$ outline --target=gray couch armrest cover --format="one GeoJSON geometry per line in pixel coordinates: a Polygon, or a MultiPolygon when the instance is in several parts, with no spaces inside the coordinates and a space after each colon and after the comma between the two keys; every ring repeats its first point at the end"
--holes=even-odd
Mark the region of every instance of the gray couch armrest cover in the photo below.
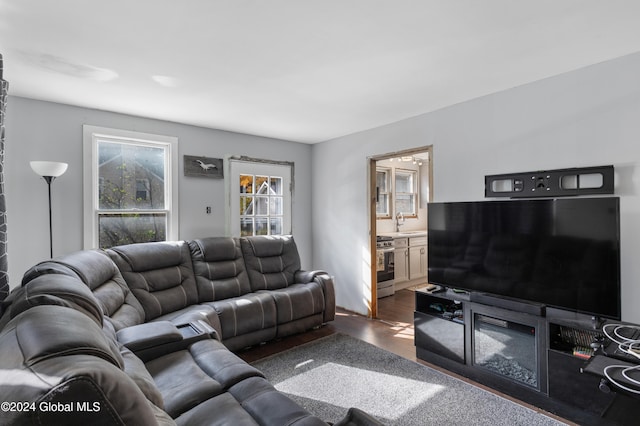
{"type": "Polygon", "coordinates": [[[316,276],[321,275],[328,275],[328,273],[322,270],[315,270],[311,271],[299,270],[294,274],[294,279],[296,283],[306,283],[310,282],[314,280],[316,276]]]}
{"type": "Polygon", "coordinates": [[[323,291],[325,303],[325,308],[323,316],[323,323],[335,320],[336,303],[335,305],[335,295],[334,280],[329,274],[322,270],[306,271],[301,270],[296,272],[295,279],[297,283],[301,283],[318,282],[321,286],[323,291]]]}
{"type": "Polygon", "coordinates": [[[177,342],[182,340],[183,336],[175,325],[168,321],[156,321],[142,324],[121,329],[116,333],[118,341],[129,349],[134,352],[159,346],[169,343],[177,342]]]}

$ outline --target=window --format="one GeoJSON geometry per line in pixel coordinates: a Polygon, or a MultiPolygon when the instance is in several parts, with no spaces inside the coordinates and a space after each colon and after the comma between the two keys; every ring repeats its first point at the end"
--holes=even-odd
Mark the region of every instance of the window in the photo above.
{"type": "Polygon", "coordinates": [[[404,217],[417,217],[417,171],[413,170],[399,169],[395,169],[395,209],[396,213],[402,213],[404,217]]]}
{"type": "Polygon", "coordinates": [[[391,176],[391,171],[387,168],[376,168],[376,212],[377,218],[391,218],[390,205],[391,198],[390,193],[391,186],[390,182],[391,176]]]}
{"type": "Polygon", "coordinates": [[[230,163],[230,171],[228,181],[231,211],[228,216],[231,236],[271,235],[291,234],[291,188],[292,164],[244,161],[232,159],[230,163]]]}
{"type": "Polygon", "coordinates": [[[139,202],[147,201],[150,197],[150,186],[149,179],[136,179],[136,201],[139,202]]]}
{"type": "Polygon", "coordinates": [[[84,178],[85,232],[85,248],[107,248],[124,244],[178,239],[177,184],[177,138],[89,126],[84,126],[84,156],[86,165],[84,178]]]}
{"type": "Polygon", "coordinates": [[[281,235],[283,227],[283,191],[282,182],[283,178],[279,176],[266,176],[241,174],[239,178],[240,188],[240,236],[261,235],[281,235]]]}

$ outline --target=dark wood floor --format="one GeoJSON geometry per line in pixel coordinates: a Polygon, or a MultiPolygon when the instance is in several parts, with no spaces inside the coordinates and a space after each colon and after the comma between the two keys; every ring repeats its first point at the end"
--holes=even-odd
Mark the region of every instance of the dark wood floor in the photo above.
{"type": "MultiPolygon", "coordinates": [[[[479,387],[537,411],[542,411],[535,407],[443,369],[439,367],[417,359],[414,343],[413,314],[415,303],[414,291],[408,290],[397,291],[394,296],[378,299],[378,319],[372,319],[341,309],[337,309],[336,320],[318,329],[265,344],[242,351],[238,355],[247,362],[253,362],[305,343],[336,333],[343,333],[367,342],[410,360],[423,364],[447,374],[458,378],[479,387]]],[[[548,413],[544,413],[569,425],[573,423],[548,413]]]]}

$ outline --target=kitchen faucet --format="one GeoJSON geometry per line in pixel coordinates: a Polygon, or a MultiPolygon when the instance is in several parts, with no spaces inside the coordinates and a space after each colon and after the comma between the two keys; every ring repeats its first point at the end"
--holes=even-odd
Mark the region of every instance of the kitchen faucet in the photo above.
{"type": "Polygon", "coordinates": [[[397,212],[396,215],[396,232],[399,232],[400,230],[400,226],[404,225],[405,218],[404,217],[402,212],[397,212]],[[402,220],[402,223],[400,223],[400,220],[402,220]]]}

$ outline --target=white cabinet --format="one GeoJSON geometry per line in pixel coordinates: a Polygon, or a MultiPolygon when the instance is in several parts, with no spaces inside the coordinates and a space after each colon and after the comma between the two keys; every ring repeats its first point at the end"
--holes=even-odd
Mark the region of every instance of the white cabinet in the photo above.
{"type": "Polygon", "coordinates": [[[415,237],[409,238],[409,280],[421,279],[427,277],[427,241],[425,236],[415,237]]]}
{"type": "Polygon", "coordinates": [[[425,236],[405,238],[394,238],[394,244],[395,248],[394,259],[395,267],[394,271],[396,283],[426,278],[427,274],[427,241],[425,236]]]}
{"type": "Polygon", "coordinates": [[[416,279],[425,278],[427,274],[427,270],[426,266],[427,258],[426,254],[427,252],[426,246],[409,246],[409,279],[412,280],[416,279]]]}
{"type": "Polygon", "coordinates": [[[394,254],[394,262],[395,266],[394,271],[394,279],[396,283],[400,283],[409,280],[409,255],[408,238],[396,238],[394,241],[394,245],[395,249],[394,254]]]}

